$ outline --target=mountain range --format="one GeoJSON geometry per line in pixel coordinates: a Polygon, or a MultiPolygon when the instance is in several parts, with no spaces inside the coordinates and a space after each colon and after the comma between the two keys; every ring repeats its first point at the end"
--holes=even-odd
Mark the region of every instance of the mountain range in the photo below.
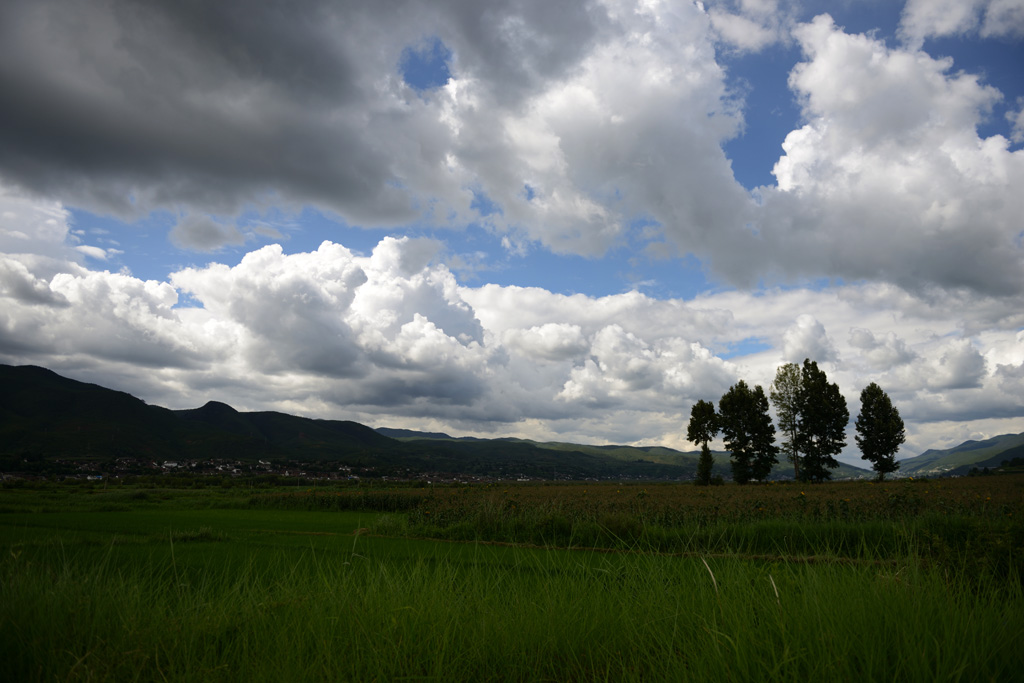
{"type": "Polygon", "coordinates": [[[399,440],[355,422],[305,418],[272,411],[242,412],[214,400],[197,409],[175,410],[149,405],[130,394],[66,378],[42,367],[0,365],[0,470],[15,471],[27,461],[132,459],[159,462],[167,460],[217,460],[324,462],[360,468],[371,468],[379,474],[449,473],[487,476],[573,479],[612,478],[684,479],[693,477],[697,459],[681,453],[676,459],[628,458],[589,447],[549,448],[528,441],[434,438],[447,435],[408,433],[399,440]]]}
{"type": "MultiPolygon", "coordinates": [[[[42,367],[0,365],[0,468],[12,471],[23,460],[134,458],[152,461],[198,459],[321,461],[354,467],[373,468],[380,473],[454,473],[491,476],[571,479],[606,478],[692,479],[699,451],[684,452],[664,447],[600,446],[507,438],[501,439],[458,438],[442,433],[383,428],[376,430],[356,422],[305,418],[272,411],[242,412],[215,400],[195,409],[175,410],[149,405],[130,394],[67,378],[42,367]]],[[[977,442],[970,441],[945,451],[931,450],[900,463],[903,474],[954,473],[974,465],[994,465],[1024,448],[1024,433],[977,442]]],[[[843,464],[834,473],[835,478],[869,476],[869,471],[843,464]]],[[[728,453],[715,452],[715,473],[729,474],[728,453]]],[[[776,466],[774,476],[782,479],[792,471],[787,462],[776,466]]]]}
{"type": "Polygon", "coordinates": [[[930,449],[915,457],[901,461],[900,473],[907,475],[966,475],[972,468],[999,468],[1004,460],[1024,459],[1024,433],[1018,434],[1006,434],[980,441],[970,440],[948,449],[938,450],[930,449]]]}

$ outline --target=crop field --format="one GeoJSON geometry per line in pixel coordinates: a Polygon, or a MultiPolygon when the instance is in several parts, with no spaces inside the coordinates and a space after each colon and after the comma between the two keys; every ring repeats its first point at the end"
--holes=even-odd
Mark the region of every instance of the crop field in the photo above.
{"type": "Polygon", "coordinates": [[[1023,668],[1024,475],[946,480],[697,487],[685,484],[599,484],[264,488],[241,486],[172,489],[152,484],[40,484],[0,490],[0,681],[84,680],[551,680],[1012,680],[1023,668]]]}

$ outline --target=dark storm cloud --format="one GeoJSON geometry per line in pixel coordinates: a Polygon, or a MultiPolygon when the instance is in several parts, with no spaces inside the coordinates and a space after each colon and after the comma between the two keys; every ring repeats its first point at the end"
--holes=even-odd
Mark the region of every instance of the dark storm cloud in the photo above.
{"type": "Polygon", "coordinates": [[[244,238],[236,226],[220,223],[203,216],[188,216],[179,222],[172,230],[169,236],[173,243],[182,248],[203,251],[211,251],[227,244],[244,244],[244,238]]]}
{"type": "Polygon", "coordinates": [[[22,263],[8,259],[0,258],[0,296],[6,296],[23,303],[63,307],[70,305],[68,301],[61,295],[52,291],[48,282],[30,272],[28,268],[22,263]]]}
{"type": "Polygon", "coordinates": [[[718,279],[746,288],[826,278],[893,282],[918,293],[931,288],[1018,297],[1024,285],[1019,221],[1024,195],[1007,190],[1024,183],[1024,154],[999,136],[979,138],[978,128],[1003,94],[945,60],[890,47],[878,36],[848,34],[825,14],[791,30],[804,54],[788,78],[806,124],[786,136],[774,173],[778,183],[751,194],[736,181],[722,144],[743,134],[745,113],[718,58],[712,19],[697,3],[565,2],[538,0],[227,2],[112,0],[9,0],[0,5],[0,184],[54,198],[64,205],[133,219],[166,208],[180,218],[172,239],[177,246],[211,250],[243,239],[231,225],[241,212],[314,206],[355,226],[400,228],[416,222],[457,227],[484,223],[514,251],[538,243],[553,251],[598,256],[628,241],[630,221],[647,216],[681,254],[695,254],[718,279]],[[435,44],[454,80],[447,88],[409,88],[400,72],[404,52],[435,44]]]}
{"type": "Polygon", "coordinates": [[[593,3],[516,0],[509,2],[480,2],[476,0],[449,3],[451,22],[446,32],[460,49],[459,63],[473,76],[495,85],[493,96],[506,103],[513,101],[533,90],[541,82],[558,77],[577,64],[596,35],[607,23],[607,17],[593,3]]]}
{"type": "Polygon", "coordinates": [[[155,4],[42,3],[8,4],[0,20],[0,156],[3,175],[30,188],[110,210],[130,212],[133,193],[136,208],[145,211],[157,205],[196,205],[227,210],[271,187],[294,191],[300,198],[321,197],[350,198],[368,206],[392,204],[382,183],[387,176],[387,161],[361,143],[353,126],[331,126],[327,112],[355,96],[347,56],[327,46],[327,36],[303,29],[307,20],[286,14],[280,5],[260,3],[228,22],[222,4],[215,13],[192,3],[155,4]],[[315,99],[328,99],[331,107],[315,107],[315,99]],[[337,154],[345,155],[345,164],[336,163],[337,154]]]}
{"type": "Polygon", "coordinates": [[[394,98],[382,101],[379,89],[394,86],[402,48],[436,32],[459,51],[461,68],[501,87],[494,90],[507,100],[538,79],[551,77],[578,58],[591,23],[583,5],[555,9],[545,2],[447,3],[425,9],[416,3],[242,2],[133,2],[129,0],[6,2],[0,10],[0,176],[25,187],[91,208],[129,216],[167,205],[229,214],[250,203],[265,204],[270,193],[278,203],[314,202],[366,224],[393,224],[414,219],[408,185],[413,174],[385,143],[389,129],[406,131],[413,143],[401,151],[429,168],[442,162],[440,151],[415,141],[446,135],[436,121],[415,121],[416,107],[396,108],[394,98]]]}

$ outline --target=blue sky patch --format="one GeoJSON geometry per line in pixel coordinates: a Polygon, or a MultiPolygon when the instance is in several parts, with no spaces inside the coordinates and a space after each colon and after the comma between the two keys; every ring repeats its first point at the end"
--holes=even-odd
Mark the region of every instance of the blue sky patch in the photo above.
{"type": "Polygon", "coordinates": [[[723,351],[716,354],[719,357],[725,360],[744,356],[765,351],[769,351],[774,348],[773,344],[760,338],[751,337],[731,344],[723,351]]]}
{"type": "Polygon", "coordinates": [[[434,37],[417,47],[407,47],[402,53],[399,69],[405,82],[411,87],[419,91],[429,90],[446,85],[451,76],[449,64],[453,52],[439,39],[434,37]]]}
{"type": "Polygon", "coordinates": [[[473,199],[471,202],[470,207],[475,210],[483,217],[489,216],[495,214],[502,215],[503,213],[501,206],[489,198],[487,194],[478,190],[473,190],[473,199]]]}

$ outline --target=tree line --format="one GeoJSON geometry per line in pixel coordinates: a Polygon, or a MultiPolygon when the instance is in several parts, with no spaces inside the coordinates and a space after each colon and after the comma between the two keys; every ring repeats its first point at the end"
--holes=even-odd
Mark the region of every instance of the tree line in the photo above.
{"type": "MultiPolygon", "coordinates": [[[[717,412],[712,401],[699,400],[692,408],[687,433],[687,439],[702,446],[696,477],[698,484],[712,484],[712,457],[707,443],[720,433],[730,456],[733,480],[740,484],[767,479],[781,452],[793,466],[795,478],[801,481],[818,482],[831,479],[831,470],[840,466],[835,457],[846,445],[846,426],[850,417],[845,398],[814,361],[805,358],[802,367],[792,362],[780,366],[767,395],[760,385],[750,387],[741,379],[720,398],[717,412]],[[780,446],[775,444],[776,428],[769,413],[769,399],[775,407],[783,439],[780,446]]],[[[873,382],[861,391],[861,411],[856,420],[856,441],[864,459],[870,461],[879,479],[900,468],[894,456],[905,441],[904,422],[885,391],[873,382]]]]}

